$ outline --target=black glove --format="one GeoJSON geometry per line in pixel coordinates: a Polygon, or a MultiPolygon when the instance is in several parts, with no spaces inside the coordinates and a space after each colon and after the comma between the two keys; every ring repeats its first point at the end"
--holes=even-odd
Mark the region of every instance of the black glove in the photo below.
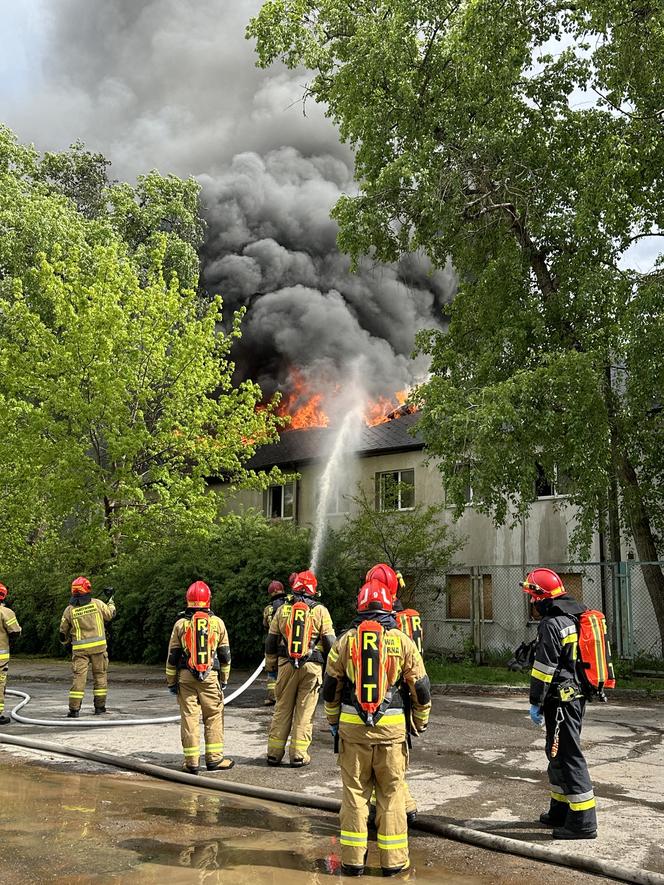
{"type": "Polygon", "coordinates": [[[167,687],[169,692],[174,695],[177,695],[178,691],[178,686],[179,685],[175,684],[167,687]]]}

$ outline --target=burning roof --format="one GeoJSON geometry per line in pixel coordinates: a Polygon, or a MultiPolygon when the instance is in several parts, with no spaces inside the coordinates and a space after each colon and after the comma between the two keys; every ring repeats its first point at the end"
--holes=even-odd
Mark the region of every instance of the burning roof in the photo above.
{"type": "MultiPolygon", "coordinates": [[[[247,465],[252,470],[264,470],[274,466],[294,466],[324,458],[329,448],[330,439],[335,434],[335,428],[330,426],[314,427],[283,432],[279,442],[261,447],[247,465]]],[[[414,411],[401,414],[398,409],[394,417],[373,425],[367,425],[362,428],[359,444],[354,447],[354,451],[359,457],[421,449],[425,446],[420,434],[411,435],[409,431],[417,421],[419,416],[414,411]]]]}

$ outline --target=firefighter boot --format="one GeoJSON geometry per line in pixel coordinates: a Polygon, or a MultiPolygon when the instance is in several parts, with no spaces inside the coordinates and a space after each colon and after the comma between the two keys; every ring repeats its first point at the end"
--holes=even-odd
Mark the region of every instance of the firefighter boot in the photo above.
{"type": "Polygon", "coordinates": [[[555,799],[551,797],[549,811],[542,813],[539,817],[539,822],[546,827],[562,827],[565,823],[568,811],[568,804],[555,799]]]}
{"type": "Polygon", "coordinates": [[[69,709],[68,713],[67,714],[67,718],[78,718],[80,713],[81,712],[77,709],[69,709]]]}
{"type": "Polygon", "coordinates": [[[208,771],[218,771],[229,770],[234,766],[235,761],[226,757],[219,760],[212,762],[207,762],[206,767],[208,771]]]}
{"type": "Polygon", "coordinates": [[[553,839],[564,840],[572,840],[593,839],[597,839],[597,831],[578,831],[571,830],[566,827],[559,827],[554,829],[552,835],[553,839]]]}
{"type": "Polygon", "coordinates": [[[0,715],[0,725],[7,725],[11,723],[11,719],[3,715],[0,715]]]}

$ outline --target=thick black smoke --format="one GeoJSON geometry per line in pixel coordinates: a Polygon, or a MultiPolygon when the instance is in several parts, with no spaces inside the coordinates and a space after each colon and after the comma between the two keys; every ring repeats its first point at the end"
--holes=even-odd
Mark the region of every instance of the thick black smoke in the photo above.
{"type": "Polygon", "coordinates": [[[350,274],[348,259],[336,250],[336,229],[328,213],[341,193],[353,192],[352,158],[319,108],[309,105],[304,117],[300,101],[306,76],[278,68],[266,74],[254,67],[253,47],[244,40],[244,26],[260,4],[255,0],[41,0],[43,12],[50,16],[40,59],[44,76],[31,82],[29,95],[7,96],[7,123],[45,149],[63,148],[78,138],[111,157],[115,176],[131,178],[149,168],[199,177],[209,234],[202,253],[204,283],[209,290],[223,293],[227,309],[247,306],[243,340],[236,355],[239,374],[259,380],[267,395],[288,383],[290,367],[299,367],[315,389],[338,387],[359,355],[365,357],[366,381],[371,396],[388,395],[409,385],[426,371],[426,363],[409,359],[417,329],[439,325],[455,284],[450,270],[430,274],[425,261],[414,256],[392,267],[363,263],[357,274],[350,274]]]}

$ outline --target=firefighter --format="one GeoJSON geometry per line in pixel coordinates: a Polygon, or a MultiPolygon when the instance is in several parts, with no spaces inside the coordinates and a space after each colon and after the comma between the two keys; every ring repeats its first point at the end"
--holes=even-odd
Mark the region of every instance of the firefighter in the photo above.
{"type": "Polygon", "coordinates": [[[285,602],[272,621],[265,645],[265,655],[268,678],[276,679],[275,693],[276,703],[268,738],[267,763],[272,766],[279,765],[285,754],[287,742],[290,734],[289,757],[291,767],[301,767],[310,763],[309,749],[312,739],[312,724],[322,682],[322,675],[325,658],[335,642],[334,628],[328,609],[316,599],[317,578],[310,570],[298,573],[292,584],[293,598],[285,602]]]}
{"type": "Polygon", "coordinates": [[[4,705],[5,691],[10,659],[10,647],[21,634],[21,628],[13,611],[4,604],[8,591],[5,585],[0,582],[0,725],[10,724],[11,718],[4,715],[4,705]]]}
{"type": "MultiPolygon", "coordinates": [[[[283,584],[279,581],[273,579],[268,586],[267,591],[271,601],[265,607],[263,613],[263,626],[268,633],[272,621],[276,613],[283,604],[286,598],[286,595],[283,584]]],[[[267,692],[264,704],[266,706],[273,706],[275,703],[275,697],[274,692],[276,681],[273,675],[268,675],[267,682],[267,692]]]]}
{"type": "Polygon", "coordinates": [[[588,608],[568,595],[558,574],[547,568],[537,568],[528,574],[522,586],[529,595],[540,616],[530,683],[530,717],[534,724],[546,727],[545,753],[549,761],[548,770],[551,797],[549,810],[540,816],[540,822],[553,830],[553,839],[595,839],[597,834],[596,809],[593,787],[581,747],[580,736],[586,700],[581,689],[577,668],[578,650],[578,616],[588,608]]]}
{"type": "Polygon", "coordinates": [[[177,696],[181,715],[181,738],[184,756],[183,771],[198,775],[200,754],[200,719],[202,714],[204,729],[206,767],[208,771],[227,770],[233,767],[234,761],[224,756],[223,694],[230,676],[231,656],[227,632],[223,621],[210,610],[211,594],[209,586],[201,580],[190,585],[186,593],[186,609],[175,623],[169,643],[166,667],[167,688],[177,696]]]}
{"type": "Polygon", "coordinates": [[[407,692],[413,726],[418,734],[427,728],[431,704],[430,685],[421,656],[413,641],[394,626],[391,592],[383,583],[375,579],[363,585],[357,599],[358,617],[349,631],[341,636],[329,654],[323,689],[326,716],[338,747],[343,789],[340,814],[342,873],[358,877],[364,873],[368,841],[367,824],[371,792],[375,789],[377,804],[376,816],[378,848],[383,875],[396,875],[409,866],[408,841],[404,785],[408,758],[407,729],[402,682],[407,692]]]}
{"type": "Polygon", "coordinates": [[[95,715],[106,714],[108,658],[105,624],[114,618],[116,611],[112,595],[106,603],[100,599],[92,597],[90,580],[81,575],[72,581],[70,602],[63,612],[59,630],[61,644],[66,645],[71,644],[73,680],[69,695],[68,718],[78,718],[84,694],[88,671],[91,666],[93,681],[93,702],[95,715]]]}
{"type": "MultiPolygon", "coordinates": [[[[365,582],[369,582],[373,579],[377,579],[388,588],[392,601],[395,626],[412,639],[422,655],[422,638],[421,619],[418,612],[412,609],[405,610],[403,604],[396,594],[406,586],[400,573],[384,563],[380,563],[373,566],[367,573],[365,582]]],[[[412,824],[417,820],[417,804],[411,793],[407,783],[404,778],[404,791],[408,826],[412,824]]],[[[375,794],[372,794],[369,818],[369,827],[375,827],[375,794]]]]}

